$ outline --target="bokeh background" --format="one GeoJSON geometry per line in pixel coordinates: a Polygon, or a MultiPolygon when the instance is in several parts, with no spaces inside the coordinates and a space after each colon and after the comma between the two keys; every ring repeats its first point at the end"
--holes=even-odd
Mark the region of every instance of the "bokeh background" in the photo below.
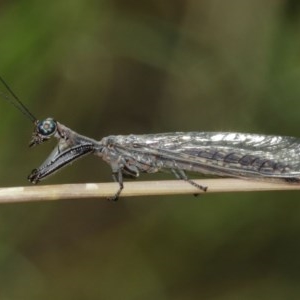
{"type": "MultiPolygon", "coordinates": [[[[112,134],[147,133],[174,131],[234,131],[299,136],[300,86],[300,2],[293,0],[233,0],[225,1],[159,0],[141,1],[103,0],[43,1],[31,0],[17,1],[0,1],[0,73],[31,111],[40,119],[51,116],[78,132],[97,139],[112,134]]],[[[5,204],[0,206],[0,299],[155,299],[159,300],[204,299],[294,299],[300,298],[300,217],[300,192],[265,192],[210,195],[195,198],[189,195],[157,197],[123,198],[116,204],[100,199],[73,200],[50,203],[5,204]]],[[[47,157],[54,144],[49,142],[33,149],[28,148],[33,125],[3,98],[0,102],[0,182],[2,187],[29,185],[26,176],[47,157]]],[[[95,157],[86,157],[40,184],[111,181],[110,167],[95,157]]],[[[142,177],[142,179],[173,178],[167,175],[142,177]]]]}

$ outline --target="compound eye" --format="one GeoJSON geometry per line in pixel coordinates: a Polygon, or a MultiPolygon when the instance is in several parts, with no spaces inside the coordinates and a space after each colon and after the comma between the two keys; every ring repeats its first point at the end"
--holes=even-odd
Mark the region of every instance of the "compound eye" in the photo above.
{"type": "Polygon", "coordinates": [[[54,134],[56,132],[57,128],[57,124],[55,120],[51,118],[48,118],[44,120],[38,122],[37,127],[37,132],[43,136],[50,136],[54,134]]]}

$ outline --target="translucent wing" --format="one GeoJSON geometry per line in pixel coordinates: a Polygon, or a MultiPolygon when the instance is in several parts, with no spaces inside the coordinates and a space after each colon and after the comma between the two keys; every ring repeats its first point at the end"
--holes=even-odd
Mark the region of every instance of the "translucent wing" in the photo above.
{"type": "Polygon", "coordinates": [[[271,179],[280,179],[288,181],[297,181],[300,177],[300,163],[299,159],[300,147],[300,139],[292,137],[273,136],[253,134],[213,132],[178,132],[173,133],[142,135],[119,136],[115,137],[115,147],[123,155],[128,155],[140,163],[139,168],[143,171],[147,172],[147,164],[150,166],[163,169],[178,169],[222,176],[247,177],[251,177],[271,179]]]}

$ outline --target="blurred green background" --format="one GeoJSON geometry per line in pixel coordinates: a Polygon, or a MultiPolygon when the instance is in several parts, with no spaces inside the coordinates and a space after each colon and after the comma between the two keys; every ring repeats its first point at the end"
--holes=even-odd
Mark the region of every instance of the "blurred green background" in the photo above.
{"type": "MultiPolygon", "coordinates": [[[[99,139],[110,134],[151,133],[174,131],[236,131],[299,136],[300,86],[300,3],[295,0],[229,1],[156,0],[142,1],[101,0],[45,1],[0,1],[0,73],[34,114],[40,119],[51,116],[80,133],[99,139]]],[[[73,200],[50,203],[7,204],[0,206],[0,299],[173,299],[299,299],[300,206],[299,191],[209,195],[195,198],[189,195],[158,197],[124,198],[115,204],[102,200],[73,200]]],[[[29,185],[26,176],[45,159],[54,145],[54,141],[33,149],[27,148],[33,127],[12,105],[0,100],[0,137],[0,181],[2,187],[29,185]]],[[[50,178],[41,184],[111,181],[110,167],[95,157],[87,157],[50,178]]],[[[143,176],[142,179],[152,179],[158,176],[143,176]]],[[[165,175],[158,178],[174,178],[165,175]]]]}

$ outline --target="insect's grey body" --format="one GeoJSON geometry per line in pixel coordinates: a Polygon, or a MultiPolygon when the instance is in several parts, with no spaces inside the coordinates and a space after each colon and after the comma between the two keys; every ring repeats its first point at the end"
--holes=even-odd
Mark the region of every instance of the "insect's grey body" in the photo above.
{"type": "MultiPolygon", "coordinates": [[[[59,139],[59,143],[49,157],[39,168],[34,170],[29,177],[30,182],[36,183],[72,161],[86,154],[92,153],[100,157],[110,165],[115,179],[121,186],[114,198],[118,197],[123,187],[123,181],[122,176],[138,177],[140,173],[154,173],[160,171],[170,171],[179,178],[186,180],[200,188],[205,189],[187,178],[185,171],[221,176],[226,176],[276,181],[298,182],[300,178],[300,162],[299,158],[300,148],[300,139],[291,137],[271,136],[252,134],[213,132],[181,132],[143,135],[109,136],[97,141],[78,134],[56,121],[56,131],[54,136],[59,139]]],[[[35,132],[32,143],[39,143],[40,133],[35,132]]]]}
{"type": "Polygon", "coordinates": [[[33,170],[28,178],[32,183],[36,183],[79,158],[92,153],[100,157],[111,166],[113,177],[119,184],[119,189],[112,198],[116,201],[123,188],[123,176],[138,177],[140,173],[152,173],[165,170],[170,171],[178,178],[186,181],[200,189],[206,190],[206,188],[187,178],[186,171],[211,175],[250,178],[261,180],[284,181],[294,183],[300,182],[300,139],[292,137],[272,136],[254,134],[213,132],[181,132],[157,134],[117,136],[109,136],[97,141],[77,133],[51,118],[40,121],[36,119],[17,97],[6,83],[0,76],[0,81],[8,91],[10,95],[0,92],[4,99],[12,103],[16,107],[34,123],[35,128],[30,146],[39,145],[53,136],[58,139],[58,144],[43,164],[38,168],[33,170]]]}

